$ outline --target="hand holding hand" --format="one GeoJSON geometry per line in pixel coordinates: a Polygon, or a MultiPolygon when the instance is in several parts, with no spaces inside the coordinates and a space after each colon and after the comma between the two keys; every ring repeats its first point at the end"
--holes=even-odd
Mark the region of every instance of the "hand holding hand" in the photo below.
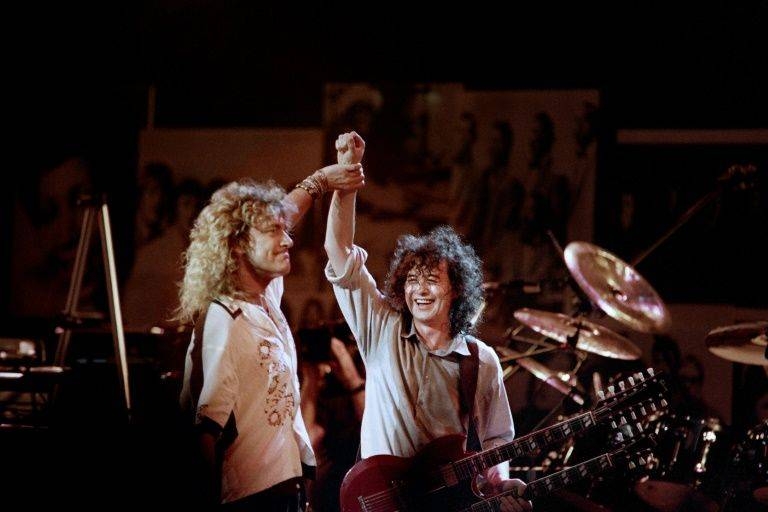
{"type": "Polygon", "coordinates": [[[332,190],[347,191],[353,191],[361,188],[365,185],[363,169],[361,164],[358,163],[354,164],[334,164],[325,167],[316,172],[322,173],[327,181],[328,189],[332,190]]]}

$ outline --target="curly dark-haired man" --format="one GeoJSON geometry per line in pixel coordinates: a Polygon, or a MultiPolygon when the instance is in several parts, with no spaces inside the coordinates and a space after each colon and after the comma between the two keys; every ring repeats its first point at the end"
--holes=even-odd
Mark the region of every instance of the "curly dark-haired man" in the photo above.
{"type": "MultiPolygon", "coordinates": [[[[329,261],[326,272],[344,316],[356,338],[367,372],[366,395],[361,434],[361,456],[366,458],[376,455],[413,456],[431,441],[447,435],[476,433],[478,448],[487,449],[511,441],[514,436],[514,428],[498,357],[488,345],[470,336],[472,320],[482,301],[482,278],[480,262],[472,248],[463,243],[450,227],[440,227],[425,236],[404,236],[399,239],[385,287],[385,293],[380,292],[365,265],[367,252],[353,243],[355,192],[335,191],[330,207],[325,246],[329,261]],[[471,404],[463,404],[464,387],[460,380],[460,360],[469,357],[476,346],[478,355],[476,390],[471,404]]],[[[364,150],[364,142],[355,132],[340,135],[335,144],[340,164],[360,163],[364,150]]],[[[508,464],[504,463],[488,469],[485,476],[495,490],[524,489],[522,481],[508,479],[508,464]]],[[[530,502],[508,495],[502,502],[502,510],[531,510],[530,502]]]]}

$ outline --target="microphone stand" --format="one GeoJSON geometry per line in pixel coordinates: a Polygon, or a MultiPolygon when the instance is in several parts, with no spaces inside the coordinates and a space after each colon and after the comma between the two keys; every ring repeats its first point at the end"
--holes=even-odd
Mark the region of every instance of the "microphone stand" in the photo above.
{"type": "Polygon", "coordinates": [[[698,200],[685,212],[681,216],[675,224],[650,246],[634,258],[630,263],[631,267],[635,267],[675,233],[684,225],[697,213],[704,207],[720,196],[729,185],[737,185],[746,188],[751,185],[747,182],[756,172],[756,167],[750,164],[745,166],[737,165],[733,165],[717,179],[718,183],[714,189],[698,200]]]}

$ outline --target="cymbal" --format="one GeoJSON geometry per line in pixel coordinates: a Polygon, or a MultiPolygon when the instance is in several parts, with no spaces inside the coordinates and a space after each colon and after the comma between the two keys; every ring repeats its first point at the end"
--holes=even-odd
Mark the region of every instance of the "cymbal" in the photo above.
{"type": "Polygon", "coordinates": [[[717,356],[727,360],[739,363],[768,366],[768,321],[757,321],[748,323],[743,323],[715,328],[706,335],[705,342],[710,352],[717,356]]]}
{"type": "Polygon", "coordinates": [[[525,357],[521,357],[523,354],[507,347],[501,346],[494,347],[500,356],[500,362],[513,361],[530,372],[538,379],[544,382],[563,394],[569,396],[579,405],[583,405],[584,400],[579,394],[574,392],[574,387],[569,381],[570,375],[559,372],[555,372],[551,370],[543,364],[531,358],[525,357]]]}
{"type": "Polygon", "coordinates": [[[564,249],[564,257],[570,272],[582,290],[607,315],[637,331],[649,333],[662,333],[667,331],[672,323],[668,310],[659,296],[646,280],[629,265],[612,254],[596,246],[586,242],[572,242],[564,249]]]}
{"type": "Polygon", "coordinates": [[[515,318],[535,331],[561,343],[565,344],[578,333],[578,337],[575,348],[588,352],[611,358],[627,360],[637,360],[643,352],[633,342],[607,328],[591,322],[583,318],[573,318],[563,314],[524,308],[514,312],[515,318]]]}

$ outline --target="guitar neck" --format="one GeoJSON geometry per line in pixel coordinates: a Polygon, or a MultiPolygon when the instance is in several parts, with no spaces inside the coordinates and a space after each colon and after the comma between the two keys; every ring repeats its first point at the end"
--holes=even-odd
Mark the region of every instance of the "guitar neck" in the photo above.
{"type": "Polygon", "coordinates": [[[474,477],[486,469],[512,459],[533,453],[537,450],[558,442],[563,441],[595,425],[595,418],[592,412],[587,412],[551,426],[534,432],[498,447],[481,452],[450,464],[458,480],[474,477]]]}
{"type": "MultiPolygon", "coordinates": [[[[536,480],[529,482],[523,494],[524,499],[530,500],[544,496],[554,491],[576,482],[589,475],[601,472],[613,466],[610,454],[603,454],[580,464],[536,480]]],[[[499,503],[501,498],[507,495],[516,494],[517,490],[511,490],[485,500],[477,502],[470,507],[462,510],[461,512],[491,512],[499,510],[499,503]]]]}
{"type": "Polygon", "coordinates": [[[541,478],[529,483],[523,495],[527,499],[535,499],[546,495],[553,491],[567,486],[580,480],[589,474],[594,474],[599,473],[613,466],[610,454],[604,454],[572,467],[541,478]]]}

